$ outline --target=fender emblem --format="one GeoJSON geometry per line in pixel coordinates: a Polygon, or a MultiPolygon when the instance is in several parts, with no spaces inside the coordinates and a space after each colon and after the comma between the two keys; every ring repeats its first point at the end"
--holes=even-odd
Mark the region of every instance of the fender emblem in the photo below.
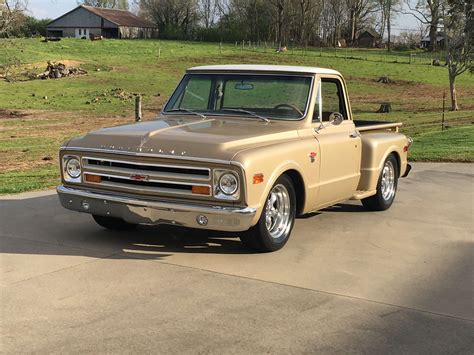
{"type": "Polygon", "coordinates": [[[315,163],[314,162],[317,156],[317,153],[315,152],[310,152],[309,156],[311,163],[315,163]]]}
{"type": "Polygon", "coordinates": [[[146,181],[150,178],[148,177],[150,176],[146,175],[134,174],[136,175],[132,175],[131,174],[130,179],[137,181],[146,181]]]}

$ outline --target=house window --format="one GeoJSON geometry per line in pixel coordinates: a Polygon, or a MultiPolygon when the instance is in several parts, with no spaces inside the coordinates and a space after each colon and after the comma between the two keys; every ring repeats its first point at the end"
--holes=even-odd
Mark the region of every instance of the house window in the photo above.
{"type": "Polygon", "coordinates": [[[83,35],[82,34],[82,29],[79,29],[79,36],[83,35]]]}

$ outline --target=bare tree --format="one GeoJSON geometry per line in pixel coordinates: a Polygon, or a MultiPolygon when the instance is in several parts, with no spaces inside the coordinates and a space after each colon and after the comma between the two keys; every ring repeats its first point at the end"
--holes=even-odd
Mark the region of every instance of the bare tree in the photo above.
{"type": "Polygon", "coordinates": [[[347,0],[347,6],[349,13],[349,25],[350,41],[353,46],[356,43],[358,34],[363,27],[368,18],[378,10],[378,6],[376,1],[372,0],[347,0]]]}
{"type": "Polygon", "coordinates": [[[381,36],[383,40],[384,33],[385,27],[387,30],[387,50],[391,52],[391,27],[392,21],[397,14],[397,9],[399,5],[399,0],[379,0],[381,16],[381,25],[382,23],[381,30],[381,36]]]}
{"type": "Polygon", "coordinates": [[[408,14],[413,16],[419,21],[423,24],[429,26],[430,47],[429,48],[430,51],[437,51],[437,36],[441,18],[441,9],[443,4],[446,0],[416,0],[417,2],[414,6],[411,0],[405,0],[405,3],[409,10],[410,11],[402,11],[403,14],[408,14]]]}
{"type": "Polygon", "coordinates": [[[173,37],[177,38],[182,37],[188,37],[194,25],[196,25],[198,19],[197,0],[140,0],[140,12],[154,21],[158,26],[160,33],[168,35],[168,37],[173,37]]]}
{"type": "Polygon", "coordinates": [[[27,9],[28,4],[27,0],[0,0],[0,37],[8,37],[14,29],[20,26],[22,22],[25,18],[25,13],[27,9]]]}
{"type": "Polygon", "coordinates": [[[458,76],[467,71],[473,71],[473,66],[472,62],[474,57],[474,23],[473,6],[471,0],[448,0],[447,9],[444,13],[444,23],[447,34],[446,38],[447,44],[447,65],[449,76],[449,82],[451,101],[451,111],[459,110],[456,92],[455,81],[458,76]]]}
{"type": "Polygon", "coordinates": [[[198,3],[198,9],[201,20],[203,24],[206,29],[212,27],[215,21],[218,9],[217,6],[217,1],[215,0],[199,0],[198,3]]]}
{"type": "Polygon", "coordinates": [[[287,0],[269,0],[270,4],[274,6],[276,10],[276,15],[277,19],[276,20],[277,32],[276,39],[278,44],[278,48],[281,48],[283,44],[283,29],[285,21],[285,12],[287,9],[287,0]]]}

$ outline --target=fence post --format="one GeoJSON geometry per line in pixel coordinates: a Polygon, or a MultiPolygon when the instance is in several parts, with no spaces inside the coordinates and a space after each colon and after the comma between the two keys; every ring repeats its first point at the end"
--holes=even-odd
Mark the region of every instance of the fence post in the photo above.
{"type": "Polygon", "coordinates": [[[158,50],[158,58],[161,58],[161,45],[158,50]]]}
{"type": "Polygon", "coordinates": [[[140,122],[142,118],[142,99],[141,95],[136,95],[135,98],[135,120],[136,122],[140,122]]]}
{"type": "Polygon", "coordinates": [[[441,127],[442,131],[444,130],[445,126],[444,121],[445,123],[445,105],[446,93],[444,89],[443,93],[443,97],[442,114],[442,118],[441,127]]]}
{"type": "Polygon", "coordinates": [[[219,43],[219,49],[221,55],[222,53],[222,42],[219,43]]]}

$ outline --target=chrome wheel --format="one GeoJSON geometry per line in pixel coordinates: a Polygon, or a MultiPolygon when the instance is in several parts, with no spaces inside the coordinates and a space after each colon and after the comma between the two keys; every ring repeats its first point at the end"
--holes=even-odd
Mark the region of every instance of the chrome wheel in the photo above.
{"type": "Polygon", "coordinates": [[[291,226],[291,217],[290,219],[291,206],[290,197],[287,189],[283,184],[279,184],[274,186],[270,193],[266,203],[265,220],[265,224],[270,236],[274,239],[278,239],[286,233],[291,226]]]}
{"type": "Polygon", "coordinates": [[[390,200],[395,194],[396,185],[395,183],[396,179],[395,174],[395,169],[391,160],[387,160],[384,165],[382,172],[381,181],[381,190],[382,198],[386,201],[390,200]]]}

